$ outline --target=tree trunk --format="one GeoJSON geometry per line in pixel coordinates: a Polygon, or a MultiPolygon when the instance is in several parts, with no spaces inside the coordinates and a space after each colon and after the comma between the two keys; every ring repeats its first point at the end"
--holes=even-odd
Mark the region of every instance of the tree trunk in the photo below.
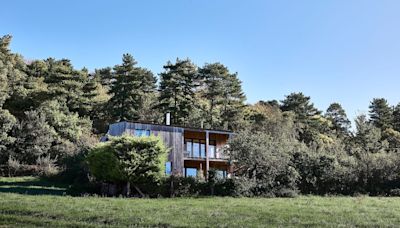
{"type": "Polygon", "coordinates": [[[140,195],[143,199],[145,196],[143,192],[135,185],[133,185],[133,186],[140,195]]]}
{"type": "Polygon", "coordinates": [[[128,197],[129,197],[131,193],[130,188],[130,183],[129,180],[126,184],[125,189],[125,196],[128,197]]]}

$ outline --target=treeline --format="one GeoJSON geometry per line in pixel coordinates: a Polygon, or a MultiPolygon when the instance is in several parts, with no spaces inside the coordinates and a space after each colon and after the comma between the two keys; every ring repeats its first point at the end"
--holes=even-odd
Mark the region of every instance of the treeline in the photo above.
{"type": "Polygon", "coordinates": [[[73,172],[70,176],[86,177],[87,171],[83,159],[90,148],[98,142],[99,136],[105,133],[109,123],[121,121],[141,121],[155,123],[164,123],[164,113],[170,112],[173,125],[233,130],[238,134],[230,143],[230,156],[235,162],[235,179],[231,180],[232,189],[243,195],[284,195],[283,192],[295,192],[319,194],[353,194],[357,193],[390,194],[400,189],[398,150],[400,143],[400,105],[392,107],[383,97],[372,100],[369,115],[361,115],[356,118],[355,131],[351,130],[351,123],[339,103],[332,103],[325,112],[314,107],[310,98],[301,93],[292,93],[280,101],[261,101],[255,104],[245,104],[245,98],[237,73],[233,73],[221,63],[211,63],[199,67],[187,58],[165,63],[163,72],[157,75],[145,68],[139,66],[130,54],[123,55],[121,64],[111,67],[107,67],[90,72],[86,69],[75,69],[68,59],[52,59],[27,61],[20,55],[9,51],[11,36],[5,35],[0,40],[0,164],[3,175],[34,173],[45,175],[73,172]]]}
{"type": "Polygon", "coordinates": [[[109,124],[120,121],[141,121],[153,123],[163,123],[165,114],[170,111],[172,124],[176,125],[237,130],[243,115],[245,97],[236,73],[231,73],[227,67],[219,63],[207,64],[202,67],[198,67],[188,59],[178,59],[174,62],[167,62],[158,78],[151,71],[139,66],[131,54],[123,54],[121,64],[96,70],[92,74],[86,69],[76,70],[68,59],[57,60],[52,58],[44,60],[25,61],[21,55],[13,53],[8,49],[12,37],[7,35],[0,38],[0,165],[17,168],[26,167],[43,172],[38,164],[47,163],[43,167],[54,167],[50,173],[58,169],[64,169],[71,157],[81,154],[98,141],[98,136],[106,132],[109,124]]]}

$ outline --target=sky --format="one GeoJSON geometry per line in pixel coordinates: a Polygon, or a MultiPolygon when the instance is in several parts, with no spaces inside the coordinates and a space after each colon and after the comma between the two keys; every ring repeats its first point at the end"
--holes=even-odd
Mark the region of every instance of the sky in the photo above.
{"type": "Polygon", "coordinates": [[[70,59],[74,66],[79,69],[85,67],[92,71],[97,68],[112,66],[121,63],[122,54],[131,53],[138,62],[139,66],[145,67],[157,74],[163,71],[162,66],[169,60],[173,61],[177,58],[189,58],[200,67],[206,63],[221,62],[233,72],[237,72],[241,81],[249,103],[254,103],[260,100],[281,100],[292,92],[302,92],[310,97],[317,108],[324,110],[333,102],[341,103],[351,119],[362,113],[367,113],[370,101],[376,97],[385,97],[392,106],[400,102],[400,0],[326,0],[322,1],[314,0],[239,1],[235,0],[194,0],[98,1],[28,1],[14,0],[2,2],[0,14],[0,35],[10,34],[14,37],[11,46],[12,51],[22,54],[26,59],[44,59],[49,57],[70,59]]]}

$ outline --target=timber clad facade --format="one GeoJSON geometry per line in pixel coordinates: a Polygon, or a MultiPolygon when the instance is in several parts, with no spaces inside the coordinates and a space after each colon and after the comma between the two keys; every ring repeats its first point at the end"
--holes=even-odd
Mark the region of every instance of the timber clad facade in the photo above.
{"type": "Polygon", "coordinates": [[[110,125],[107,135],[114,136],[119,136],[125,133],[138,136],[146,136],[153,135],[161,137],[164,143],[170,150],[168,158],[167,171],[169,174],[183,176],[194,176],[202,172],[206,178],[209,169],[215,169],[221,176],[226,177],[230,172],[230,166],[227,158],[223,153],[223,148],[233,133],[228,131],[189,128],[165,125],[139,123],[133,122],[118,122],[110,125]]]}

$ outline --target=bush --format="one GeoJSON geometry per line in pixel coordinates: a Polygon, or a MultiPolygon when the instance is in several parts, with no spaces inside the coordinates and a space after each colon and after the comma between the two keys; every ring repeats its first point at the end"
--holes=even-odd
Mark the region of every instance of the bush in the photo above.
{"type": "Polygon", "coordinates": [[[9,174],[10,176],[14,176],[21,171],[23,165],[16,159],[15,159],[10,155],[7,163],[8,169],[9,170],[9,174]]]}
{"type": "Polygon", "coordinates": [[[87,159],[90,172],[97,180],[116,183],[121,182],[126,182],[126,195],[130,195],[130,184],[132,183],[134,188],[140,195],[144,195],[139,188],[139,185],[146,183],[155,183],[160,182],[165,175],[165,163],[168,151],[160,138],[154,136],[146,137],[135,137],[127,135],[124,135],[120,137],[111,137],[108,142],[98,144],[97,146],[90,150],[87,159]]]}
{"type": "Polygon", "coordinates": [[[49,177],[57,175],[60,171],[59,168],[56,163],[57,163],[57,158],[52,159],[50,156],[51,155],[49,155],[42,157],[38,157],[36,161],[37,173],[40,176],[49,177]]]}

